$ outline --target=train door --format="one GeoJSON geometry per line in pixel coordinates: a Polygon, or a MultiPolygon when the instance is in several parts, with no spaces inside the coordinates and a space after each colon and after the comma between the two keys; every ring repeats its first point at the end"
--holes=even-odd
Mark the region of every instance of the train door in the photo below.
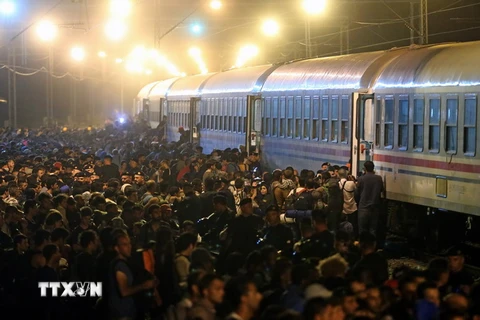
{"type": "Polygon", "coordinates": [[[374,118],[375,114],[373,104],[374,94],[370,93],[353,93],[352,104],[353,104],[352,121],[351,168],[352,174],[358,176],[363,168],[363,164],[367,161],[373,161],[373,151],[375,131],[373,126],[374,124],[374,118]]]}
{"type": "Polygon", "coordinates": [[[143,99],[143,105],[141,119],[142,117],[144,121],[149,122],[150,122],[150,103],[149,99],[143,99]]]}
{"type": "Polygon", "coordinates": [[[200,98],[191,98],[190,101],[190,107],[188,121],[189,121],[190,135],[190,142],[192,143],[199,144],[200,142],[200,134],[199,130],[200,116],[200,98]]]}
{"type": "Polygon", "coordinates": [[[246,141],[245,145],[248,153],[252,152],[259,152],[260,148],[261,139],[262,123],[262,101],[260,96],[249,95],[247,98],[247,105],[246,126],[245,130],[246,134],[246,141]]]}

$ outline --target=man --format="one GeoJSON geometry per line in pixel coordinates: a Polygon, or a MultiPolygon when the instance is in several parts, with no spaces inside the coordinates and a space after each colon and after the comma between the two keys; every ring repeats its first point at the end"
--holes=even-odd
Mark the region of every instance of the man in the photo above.
{"type": "Polygon", "coordinates": [[[245,198],[240,203],[241,214],[233,219],[226,230],[220,234],[221,238],[226,239],[226,253],[239,252],[247,256],[250,252],[255,250],[258,239],[257,236],[264,224],[261,218],[253,213],[253,204],[251,198],[245,198]]]}
{"type": "Polygon", "coordinates": [[[337,172],[340,179],[339,184],[340,188],[343,192],[343,211],[342,213],[346,220],[352,224],[354,228],[354,234],[358,227],[357,206],[354,195],[355,194],[356,186],[355,182],[348,180],[348,173],[345,169],[341,169],[337,172]]]}
{"type": "MultiPolygon", "coordinates": [[[[36,274],[36,278],[37,282],[57,282],[60,280],[59,276],[57,272],[59,266],[59,262],[61,258],[60,252],[57,246],[53,244],[47,244],[43,249],[43,255],[45,259],[46,263],[43,267],[39,268],[36,274]]],[[[38,305],[40,313],[40,319],[57,319],[61,313],[59,309],[58,302],[57,298],[52,298],[51,296],[47,296],[47,299],[43,299],[38,301],[38,305]]],[[[37,297],[40,297],[40,289],[37,289],[37,297]]],[[[49,290],[47,290],[47,295],[50,295],[49,290]]],[[[38,317],[38,313],[36,316],[38,317]]]]}
{"type": "Polygon", "coordinates": [[[213,199],[214,212],[209,216],[207,218],[202,220],[206,221],[205,225],[201,227],[204,229],[200,231],[203,240],[212,243],[218,243],[220,234],[225,228],[235,217],[235,213],[227,207],[227,198],[221,195],[216,195],[213,199]]]}
{"type": "Polygon", "coordinates": [[[233,279],[228,282],[225,288],[225,298],[233,308],[234,312],[225,319],[230,320],[249,320],[253,318],[259,307],[262,299],[263,298],[261,294],[258,290],[254,282],[246,277],[241,276],[233,279]]]}
{"type": "Polygon", "coordinates": [[[342,230],[338,230],[335,234],[335,242],[334,246],[335,248],[335,252],[341,255],[348,263],[350,268],[354,266],[358,261],[360,257],[356,252],[351,251],[351,239],[350,234],[342,230]]]}
{"type": "Polygon", "coordinates": [[[147,190],[146,186],[145,185],[145,174],[141,171],[137,171],[135,172],[134,173],[134,179],[135,185],[137,189],[138,193],[141,197],[144,195],[147,190]]]}
{"type": "Polygon", "coordinates": [[[382,178],[374,173],[374,163],[371,161],[366,161],[364,165],[366,173],[358,179],[357,189],[355,191],[355,199],[358,204],[358,215],[359,233],[366,231],[376,236],[377,231],[381,201],[381,196],[384,191],[383,181],[382,178]]]}
{"type": "Polygon", "coordinates": [[[1,255],[0,264],[0,285],[8,292],[14,292],[15,287],[19,285],[21,279],[27,277],[27,270],[23,269],[26,264],[25,258],[25,253],[28,249],[28,240],[26,236],[22,234],[18,234],[13,239],[13,250],[7,251],[1,255]]]}
{"type": "Polygon", "coordinates": [[[334,291],[333,296],[336,298],[340,299],[341,305],[344,313],[347,319],[352,319],[355,317],[355,313],[357,310],[359,306],[355,293],[349,288],[339,288],[334,291]]]}
{"type": "Polygon", "coordinates": [[[266,215],[265,219],[268,225],[268,227],[264,229],[264,238],[265,244],[274,246],[278,250],[284,251],[288,253],[292,251],[293,243],[293,233],[291,229],[287,226],[281,223],[280,218],[280,210],[276,205],[272,205],[266,208],[266,215]]]}
{"type": "Polygon", "coordinates": [[[97,251],[99,243],[98,237],[95,231],[87,230],[82,232],[80,236],[79,242],[82,249],[82,252],[76,257],[74,265],[74,273],[78,281],[85,282],[94,282],[96,279],[96,260],[95,255],[97,251]]]}
{"type": "Polygon", "coordinates": [[[464,269],[465,261],[465,257],[463,252],[460,248],[456,247],[452,247],[447,253],[448,259],[448,266],[450,271],[449,280],[447,286],[449,292],[456,293],[462,293],[466,295],[470,295],[471,287],[474,282],[472,275],[464,269]]]}
{"type": "Polygon", "coordinates": [[[107,181],[114,178],[116,179],[120,179],[119,169],[117,165],[113,163],[113,159],[111,155],[106,155],[104,158],[103,165],[100,170],[102,181],[107,181]]]}
{"type": "Polygon", "coordinates": [[[128,172],[123,172],[121,176],[121,181],[122,185],[128,184],[132,184],[132,175],[128,172]]]}
{"type": "Polygon", "coordinates": [[[170,228],[175,232],[179,232],[180,228],[176,221],[172,219],[173,211],[171,205],[167,202],[160,202],[160,207],[161,219],[164,225],[170,228]]]}
{"type": "Polygon", "coordinates": [[[190,258],[192,253],[195,248],[197,241],[197,236],[191,233],[184,233],[177,239],[176,244],[176,251],[178,252],[175,258],[175,266],[178,277],[180,287],[187,288],[187,281],[190,271],[190,258]]]}
{"type": "Polygon", "coordinates": [[[151,242],[156,240],[156,234],[162,225],[162,213],[159,204],[152,204],[148,209],[148,216],[151,219],[141,227],[136,243],[136,248],[143,248],[147,246],[151,242]]]}
{"type": "Polygon", "coordinates": [[[129,319],[131,320],[137,317],[137,312],[133,296],[143,291],[154,289],[158,283],[153,279],[147,280],[137,285],[133,285],[133,275],[131,270],[127,263],[127,259],[130,259],[132,246],[129,238],[127,234],[119,231],[114,236],[114,248],[117,254],[116,260],[112,261],[112,266],[107,290],[108,292],[108,308],[112,319],[129,319]]]}
{"type": "Polygon", "coordinates": [[[25,214],[25,218],[27,222],[27,237],[31,238],[35,232],[39,227],[39,226],[35,220],[35,218],[38,213],[38,205],[36,201],[32,199],[28,199],[24,204],[23,209],[25,214]]]}
{"type": "Polygon", "coordinates": [[[152,199],[155,195],[155,193],[157,189],[157,185],[155,181],[151,180],[149,180],[145,183],[145,187],[146,191],[143,195],[141,199],[141,201],[144,206],[147,205],[151,198],[152,199]]]}
{"type": "Polygon", "coordinates": [[[306,239],[301,243],[300,248],[301,256],[304,258],[318,258],[321,260],[329,257],[332,252],[334,248],[334,237],[332,233],[328,230],[327,219],[327,215],[323,211],[319,210],[312,210],[312,218],[314,226],[315,231],[312,236],[306,239]]]}
{"type": "Polygon", "coordinates": [[[190,313],[190,319],[201,320],[216,320],[216,312],[215,307],[219,305],[223,302],[224,294],[224,282],[220,276],[213,274],[208,274],[201,278],[198,285],[201,297],[198,301],[194,303],[190,313]]]}
{"type": "Polygon", "coordinates": [[[8,234],[3,231],[2,230],[5,224],[4,215],[4,213],[0,211],[0,250],[4,250],[12,247],[13,243],[12,239],[9,234],[8,234]]]}
{"type": "Polygon", "coordinates": [[[85,231],[88,230],[96,230],[96,226],[94,225],[92,221],[93,213],[92,209],[89,207],[83,207],[80,211],[81,218],[79,226],[72,231],[70,239],[71,244],[74,249],[79,249],[78,245],[79,241],[80,234],[85,231]]]}
{"type": "Polygon", "coordinates": [[[374,235],[364,231],[359,237],[360,248],[362,257],[350,272],[355,279],[360,279],[369,285],[371,284],[378,286],[383,285],[386,280],[388,280],[389,275],[388,270],[388,262],[383,256],[376,251],[376,239],[374,235]]]}

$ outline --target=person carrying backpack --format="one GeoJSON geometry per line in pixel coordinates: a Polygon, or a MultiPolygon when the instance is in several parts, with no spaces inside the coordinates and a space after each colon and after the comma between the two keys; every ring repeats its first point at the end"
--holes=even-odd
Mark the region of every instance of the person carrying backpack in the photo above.
{"type": "Polygon", "coordinates": [[[287,197],[285,201],[285,209],[288,210],[304,211],[313,210],[314,206],[314,199],[312,193],[314,189],[314,185],[313,180],[306,181],[304,178],[299,178],[299,188],[293,189],[287,197]]]}
{"type": "Polygon", "coordinates": [[[339,183],[339,179],[336,177],[332,177],[329,172],[322,172],[322,178],[323,184],[322,188],[324,191],[324,197],[326,197],[326,202],[324,198],[324,202],[326,205],[326,209],[328,222],[328,226],[330,230],[337,230],[340,223],[343,210],[344,201],[343,192],[340,187],[339,183]]]}
{"type": "Polygon", "coordinates": [[[354,195],[356,188],[355,181],[350,180],[348,176],[348,172],[344,169],[339,169],[338,174],[340,179],[339,184],[341,189],[343,193],[344,201],[342,216],[342,220],[344,220],[352,225],[353,229],[353,234],[355,238],[358,233],[357,209],[357,205],[355,200],[354,195]]]}

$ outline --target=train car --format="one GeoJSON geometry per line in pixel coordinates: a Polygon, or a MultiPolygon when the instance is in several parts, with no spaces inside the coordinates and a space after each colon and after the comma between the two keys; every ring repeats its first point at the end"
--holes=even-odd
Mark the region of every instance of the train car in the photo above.
{"type": "MultiPolygon", "coordinates": [[[[293,165],[297,168],[319,169],[323,161],[341,165],[351,161],[354,174],[360,172],[364,161],[375,160],[377,173],[384,177],[387,198],[395,203],[418,205],[433,213],[437,209],[480,216],[480,205],[475,200],[480,181],[480,142],[478,138],[479,116],[477,111],[480,88],[480,65],[477,58],[480,53],[480,41],[426,46],[415,46],[376,52],[305,60],[271,66],[262,66],[228,71],[206,76],[185,77],[175,82],[166,95],[167,104],[183,102],[185,113],[195,100],[195,108],[191,108],[200,134],[199,142],[208,152],[215,148],[233,147],[238,144],[253,145],[261,149],[262,157],[271,168],[293,165]],[[190,83],[194,89],[189,91],[190,83]]],[[[177,121],[174,114],[169,112],[170,138],[175,139],[175,130],[186,122],[177,121]]]]}

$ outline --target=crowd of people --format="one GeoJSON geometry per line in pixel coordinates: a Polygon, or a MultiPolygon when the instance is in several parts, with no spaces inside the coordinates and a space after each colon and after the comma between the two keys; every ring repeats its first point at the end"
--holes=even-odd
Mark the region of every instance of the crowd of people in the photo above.
{"type": "Polygon", "coordinates": [[[446,257],[432,260],[426,270],[398,268],[391,272],[386,257],[378,248],[378,231],[381,227],[383,182],[374,172],[374,162],[365,162],[363,176],[352,177],[348,166],[333,166],[329,163],[319,164],[318,172],[291,167],[269,171],[262,162],[260,153],[242,147],[203,153],[203,149],[185,141],[166,143],[159,129],[150,129],[138,122],[120,125],[111,124],[101,129],[70,130],[61,128],[16,131],[5,129],[0,132],[0,278],[0,302],[2,319],[121,319],[214,320],[286,319],[323,320],[359,319],[480,320],[480,290],[464,266],[464,253],[458,248],[452,248],[446,257]],[[78,294],[74,297],[53,295],[50,289],[43,297],[38,283],[74,283],[84,294],[85,283],[102,283],[102,297],[78,294]]]}

